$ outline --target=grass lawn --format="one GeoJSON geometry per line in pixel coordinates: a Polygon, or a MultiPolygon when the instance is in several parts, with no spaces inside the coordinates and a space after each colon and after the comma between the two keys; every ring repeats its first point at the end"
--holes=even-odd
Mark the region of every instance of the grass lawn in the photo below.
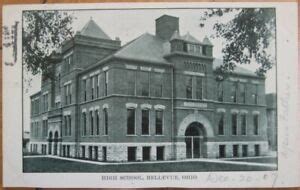
{"type": "Polygon", "coordinates": [[[144,163],[142,164],[138,163],[119,165],[107,164],[109,165],[97,165],[88,163],[84,163],[51,158],[39,157],[34,158],[23,158],[23,171],[26,172],[97,172],[101,173],[118,172],[194,172],[217,171],[262,171],[271,170],[273,169],[268,167],[262,166],[257,166],[239,165],[220,163],[210,163],[203,161],[176,162],[170,163],[144,163]]]}
{"type": "Polygon", "coordinates": [[[231,159],[225,159],[228,160],[242,162],[260,163],[264,163],[275,164],[277,163],[277,157],[261,157],[259,158],[247,158],[231,159]]]}

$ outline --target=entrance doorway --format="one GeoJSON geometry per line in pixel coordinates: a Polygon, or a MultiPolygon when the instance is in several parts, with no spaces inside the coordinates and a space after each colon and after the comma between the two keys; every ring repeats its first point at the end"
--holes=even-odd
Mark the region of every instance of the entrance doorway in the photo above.
{"type": "Polygon", "coordinates": [[[203,157],[204,150],[203,149],[203,144],[205,136],[205,133],[204,128],[202,124],[197,122],[192,122],[187,128],[185,132],[186,153],[186,158],[198,158],[203,157]]]}

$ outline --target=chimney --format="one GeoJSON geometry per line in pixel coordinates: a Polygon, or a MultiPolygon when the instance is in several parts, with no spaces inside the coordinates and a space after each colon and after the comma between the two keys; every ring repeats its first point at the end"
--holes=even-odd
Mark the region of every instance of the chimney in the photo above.
{"type": "Polygon", "coordinates": [[[170,40],[170,39],[175,31],[178,31],[179,33],[179,19],[180,18],[167,15],[164,15],[156,19],[156,35],[164,40],[170,40]]]}

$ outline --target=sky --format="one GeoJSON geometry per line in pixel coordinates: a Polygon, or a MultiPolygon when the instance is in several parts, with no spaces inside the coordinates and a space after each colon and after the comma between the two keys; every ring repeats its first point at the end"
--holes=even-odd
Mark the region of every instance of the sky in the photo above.
{"type": "MultiPolygon", "coordinates": [[[[103,31],[113,39],[117,37],[120,38],[122,45],[136,38],[146,32],[151,34],[155,34],[155,19],[165,14],[173,16],[179,17],[179,29],[181,36],[188,32],[199,40],[202,41],[205,36],[209,37],[214,33],[213,26],[216,20],[215,19],[211,20],[205,24],[205,27],[200,27],[200,18],[203,13],[204,9],[152,9],[150,10],[96,10],[70,11],[76,18],[72,24],[75,31],[80,31],[87,22],[92,19],[101,27],[103,31]]],[[[31,76],[32,80],[30,88],[24,88],[24,129],[29,131],[30,121],[30,100],[29,96],[39,91],[41,86],[41,76],[31,76]]],[[[276,67],[274,66],[266,75],[266,93],[276,92],[276,67]]],[[[215,58],[222,58],[222,54],[221,51],[224,46],[224,40],[219,38],[217,39],[209,38],[214,45],[213,50],[213,54],[215,58]]],[[[243,65],[242,66],[250,70],[255,71],[257,67],[257,64],[243,65]]],[[[226,21],[232,18],[233,14],[222,18],[222,21],[226,21]]],[[[274,47],[270,50],[273,51],[274,47]]]]}

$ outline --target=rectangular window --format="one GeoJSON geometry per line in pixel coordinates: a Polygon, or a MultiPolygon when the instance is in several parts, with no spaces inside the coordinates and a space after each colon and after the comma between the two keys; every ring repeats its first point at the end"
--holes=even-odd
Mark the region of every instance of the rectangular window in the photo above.
{"type": "Polygon", "coordinates": [[[241,135],[246,135],[247,131],[247,127],[246,114],[242,114],[241,117],[241,135]]]}
{"type": "Polygon", "coordinates": [[[98,146],[94,146],[94,159],[97,160],[98,160],[98,146]]]}
{"type": "Polygon", "coordinates": [[[150,161],[150,157],[151,147],[142,147],[142,157],[143,161],[150,161]]]}
{"type": "Polygon", "coordinates": [[[69,115],[68,118],[68,126],[69,124],[68,132],[68,136],[71,136],[72,130],[72,124],[71,119],[71,115],[69,115]]]}
{"type": "Polygon", "coordinates": [[[99,98],[100,96],[100,75],[99,73],[96,77],[96,79],[95,79],[97,84],[96,91],[96,97],[99,98]]]}
{"type": "Polygon", "coordinates": [[[196,77],[196,99],[202,99],[203,97],[203,81],[202,77],[196,77]]]}
{"type": "Polygon", "coordinates": [[[99,135],[100,133],[100,122],[99,111],[97,110],[95,111],[96,123],[96,135],[99,135]]]}
{"type": "Polygon", "coordinates": [[[102,147],[102,159],[104,162],[107,161],[107,147],[103,146],[105,147],[102,147]]]}
{"type": "Polygon", "coordinates": [[[258,115],[254,115],[253,121],[254,129],[254,135],[258,135],[259,131],[258,133],[259,129],[259,122],[258,115]]]}
{"type": "Polygon", "coordinates": [[[135,133],[135,109],[127,109],[127,135],[134,135],[135,133]]]}
{"type": "Polygon", "coordinates": [[[237,135],[237,115],[238,114],[234,113],[232,115],[232,135],[237,135]]]}
{"type": "Polygon", "coordinates": [[[108,94],[108,71],[105,71],[104,74],[104,78],[105,76],[104,81],[104,96],[107,96],[108,94]]]}
{"type": "Polygon", "coordinates": [[[192,76],[186,76],[186,98],[188,99],[192,99],[192,76]]]}
{"type": "Polygon", "coordinates": [[[156,159],[156,160],[160,161],[158,160],[164,160],[164,146],[158,146],[156,149],[156,154],[157,152],[156,159]]]}
{"type": "Polygon", "coordinates": [[[89,155],[88,157],[91,161],[93,157],[92,158],[93,152],[93,146],[88,146],[89,148],[88,147],[89,153],[88,151],[89,155]]]}
{"type": "Polygon", "coordinates": [[[155,134],[158,135],[162,135],[163,133],[163,111],[161,110],[156,110],[155,113],[155,134]]]}
{"type": "Polygon", "coordinates": [[[104,135],[108,135],[108,113],[107,108],[105,108],[103,109],[104,115],[104,135]]]}
{"type": "Polygon", "coordinates": [[[243,157],[247,157],[248,155],[248,145],[242,145],[242,155],[243,157]]]}
{"type": "Polygon", "coordinates": [[[93,111],[90,111],[90,135],[94,135],[94,124],[93,111]]]}
{"type": "Polygon", "coordinates": [[[226,156],[226,149],[225,145],[219,145],[219,158],[225,158],[226,156]]]}
{"type": "Polygon", "coordinates": [[[85,158],[85,146],[81,146],[81,157],[84,158],[85,158]]]}
{"type": "Polygon", "coordinates": [[[223,84],[224,83],[220,82],[218,84],[218,95],[217,93],[218,97],[218,101],[223,102],[223,84]]]}
{"type": "Polygon", "coordinates": [[[237,84],[235,81],[233,84],[232,82],[231,91],[231,101],[235,103],[237,102],[237,84]]]}
{"type": "Polygon", "coordinates": [[[86,120],[86,113],[84,112],[82,113],[82,117],[83,131],[83,136],[86,136],[87,134],[86,120]]]}
{"type": "Polygon", "coordinates": [[[254,89],[254,91],[252,95],[253,99],[253,103],[256,104],[258,104],[258,84],[255,84],[254,89]]]}
{"type": "Polygon", "coordinates": [[[94,89],[95,83],[93,75],[90,79],[90,83],[91,93],[91,98],[93,101],[94,97],[94,91],[95,93],[94,89]]]}
{"type": "Polygon", "coordinates": [[[83,82],[83,101],[86,101],[87,99],[87,88],[86,79],[84,79],[83,82]]]}
{"type": "Polygon", "coordinates": [[[222,113],[220,119],[219,118],[218,129],[218,134],[220,135],[224,135],[224,113],[222,113]]]}
{"type": "Polygon", "coordinates": [[[136,161],[136,149],[138,148],[134,147],[128,147],[128,151],[127,149],[128,153],[128,161],[136,161]]]}
{"type": "Polygon", "coordinates": [[[238,157],[238,150],[239,146],[237,145],[233,145],[233,157],[238,157]]]}
{"type": "Polygon", "coordinates": [[[67,136],[68,134],[67,135],[68,131],[68,120],[67,116],[64,116],[65,125],[64,126],[64,135],[67,136]]]}
{"type": "Polygon", "coordinates": [[[127,81],[128,95],[135,95],[136,77],[136,72],[131,70],[127,71],[127,81]]]}
{"type": "Polygon", "coordinates": [[[140,72],[139,74],[139,78],[138,80],[140,84],[140,91],[139,95],[144,96],[149,96],[149,73],[147,72],[140,72]]]}
{"type": "Polygon", "coordinates": [[[254,147],[255,155],[256,156],[260,156],[260,147],[257,143],[254,147]]]}
{"type": "Polygon", "coordinates": [[[244,83],[240,83],[239,88],[240,97],[239,98],[240,103],[245,103],[246,99],[246,93],[245,84],[244,83]]]}
{"type": "Polygon", "coordinates": [[[152,92],[152,96],[153,95],[156,97],[162,97],[163,91],[163,74],[159,73],[154,73],[150,75],[152,76],[152,78],[151,83],[153,80],[153,90],[150,92],[152,92]]]}
{"type": "Polygon", "coordinates": [[[142,135],[149,135],[149,110],[142,110],[142,135]]]}

